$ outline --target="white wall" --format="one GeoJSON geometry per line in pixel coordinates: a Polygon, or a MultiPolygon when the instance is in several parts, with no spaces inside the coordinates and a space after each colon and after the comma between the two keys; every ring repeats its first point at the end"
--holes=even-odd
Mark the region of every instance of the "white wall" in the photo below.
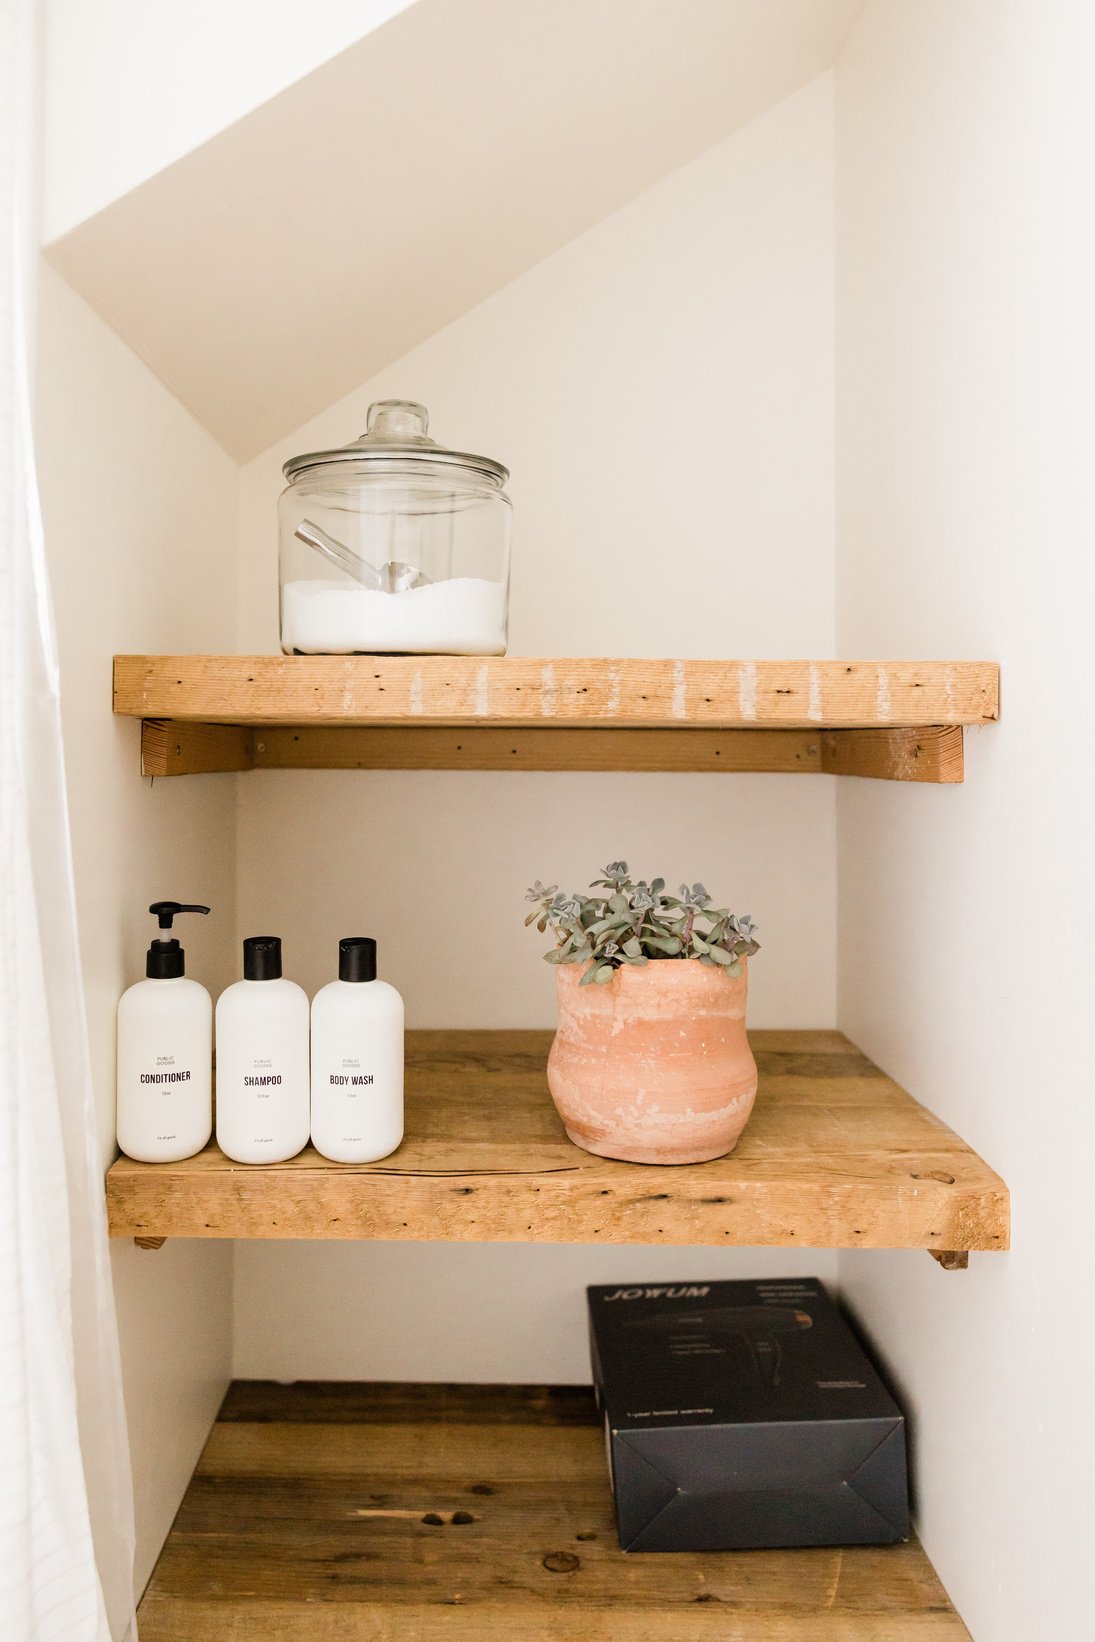
{"type": "Polygon", "coordinates": [[[519,654],[826,655],[833,645],[832,77],[826,73],[589,230],[241,469],[241,645],[259,651],[277,649],[275,505],[287,456],[348,441],[362,431],[370,398],[393,395],[422,399],[430,410],[432,435],[459,448],[484,451],[507,463],[515,510],[511,650],[519,654]]]}
{"type": "Polygon", "coordinates": [[[161,0],[45,0],[46,40],[44,189],[44,240],[55,239],[235,121],[403,9],[412,0],[311,0],[306,13],[292,0],[188,0],[180,7],[161,0]]]}
{"type": "Polygon", "coordinates": [[[1088,1068],[1093,882],[1090,773],[1077,740],[1076,707],[1086,700],[1091,649],[1095,339],[1091,298],[1095,124],[1089,85],[1095,18],[1088,5],[1027,0],[872,0],[837,66],[838,639],[843,653],[999,657],[1003,668],[1003,721],[970,741],[966,786],[950,790],[849,782],[840,790],[840,1025],[999,1168],[1013,1191],[1014,1251],[1002,1257],[972,1256],[968,1274],[945,1275],[920,1254],[841,1256],[841,1282],[889,1357],[913,1419],[920,1530],[928,1551],[977,1642],[1089,1636],[1095,1587],[1090,1554],[1090,1297],[1095,1270],[1085,1219],[1095,1125],[1088,1068]]]}
{"type": "MultiPolygon", "coordinates": [[[[139,776],[139,729],[110,715],[111,659],[114,652],[232,648],[236,469],[125,347],[48,268],[42,268],[37,426],[43,509],[61,653],[63,714],[83,963],[99,1124],[98,1135],[104,1166],[114,1157],[114,1013],[123,987],[143,977],[151,900],[166,897],[212,904],[208,925],[194,918],[182,934],[190,972],[215,990],[227,983],[235,921],[234,778],[209,777],[155,786],[139,776]]],[[[216,1411],[228,1375],[231,1314],[231,1253],[229,1245],[176,1242],[154,1255],[126,1243],[112,1248],[137,1499],[138,1590],[146,1579],[216,1411]]]]}
{"type": "MultiPolygon", "coordinates": [[[[649,0],[419,0],[403,14],[311,72],[308,56],[293,65],[303,77],[49,246],[53,264],[237,460],[249,460],[591,226],[829,67],[860,0],[690,0],[676,7],[649,0]]],[[[204,3],[182,11],[187,50],[144,58],[135,113],[126,99],[110,104],[128,133],[120,153],[127,163],[177,119],[186,127],[218,91],[237,101],[275,66],[285,5],[273,5],[273,42],[263,35],[236,82],[240,40],[206,37],[210,19],[204,3]],[[163,81],[163,110],[153,103],[163,81]]],[[[109,173],[111,121],[84,129],[68,120],[79,134],[74,164],[109,173]]],[[[99,97],[97,36],[90,66],[81,59],[74,77],[82,95],[99,97]]],[[[133,49],[128,35],[105,65],[108,85],[133,49]]]]}
{"type": "MultiPolygon", "coordinates": [[[[641,196],[241,471],[241,649],[277,648],[275,505],[285,456],[356,436],[371,398],[392,395],[423,399],[440,440],[497,456],[511,466],[515,521],[511,649],[521,654],[831,655],[833,647],[832,85],[827,74],[641,196]]],[[[835,794],[831,777],[258,772],[240,780],[239,933],[280,928],[291,973],[311,990],[331,977],[337,940],[354,923],[379,937],[384,972],[404,993],[412,1026],[552,1025],[552,973],[523,922],[522,889],[535,877],[580,887],[605,860],[623,855],[648,875],[699,878],[758,919],[767,947],[752,967],[751,1019],[758,1025],[827,1026],[835,1016],[835,794]]],[[[275,1245],[238,1247],[236,1372],[251,1375],[519,1379],[586,1377],[582,1285],[615,1277],[835,1269],[834,1257],[688,1251],[275,1245]]]]}
{"type": "Polygon", "coordinates": [[[280,1243],[256,1242],[236,1244],[235,1374],[240,1378],[449,1381],[454,1383],[587,1384],[591,1378],[584,1287],[591,1283],[689,1282],[720,1278],[815,1274],[835,1282],[837,1261],[832,1251],[569,1245],[280,1243]]]}

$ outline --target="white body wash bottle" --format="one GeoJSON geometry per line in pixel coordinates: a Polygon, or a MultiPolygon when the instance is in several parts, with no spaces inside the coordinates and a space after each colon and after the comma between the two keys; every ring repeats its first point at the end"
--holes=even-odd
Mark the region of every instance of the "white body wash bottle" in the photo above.
{"type": "Polygon", "coordinates": [[[391,1154],[403,1140],[404,1012],[402,996],[390,984],[377,979],[376,942],[368,937],[353,937],[339,942],[339,979],[319,990],[312,1004],[312,1141],[317,1151],[334,1162],[355,1163],[374,1161],[391,1154]]]}
{"type": "Polygon", "coordinates": [[[244,940],[244,978],[221,993],[216,1009],[217,1089],[217,1141],[222,1151],[233,1161],[249,1164],[281,1162],[293,1157],[307,1144],[309,1132],[309,1005],[304,989],[282,977],[281,939],[262,935],[244,940]]]}
{"type": "MultiPolygon", "coordinates": [[[[185,954],[178,940],[169,934],[153,940],[146,957],[146,979],[127,989],[119,1001],[117,1020],[117,1131],[119,1147],[129,1157],[142,1162],[174,1162],[194,1155],[208,1144],[212,1127],[212,1001],[205,987],[185,976],[185,954]]],[[[209,907],[165,901],[151,904],[149,911],[158,918],[160,931],[171,931],[174,917],[181,912],[209,913],[209,907]]]]}

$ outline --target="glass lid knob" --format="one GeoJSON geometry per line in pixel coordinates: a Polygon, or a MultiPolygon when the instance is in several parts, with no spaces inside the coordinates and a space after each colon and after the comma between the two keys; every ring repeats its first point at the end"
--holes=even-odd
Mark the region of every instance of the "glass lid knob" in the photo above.
{"type": "Polygon", "coordinates": [[[374,402],[368,410],[366,437],[378,440],[390,440],[404,442],[414,439],[426,439],[429,420],[426,406],[413,402],[395,399],[374,402]]]}

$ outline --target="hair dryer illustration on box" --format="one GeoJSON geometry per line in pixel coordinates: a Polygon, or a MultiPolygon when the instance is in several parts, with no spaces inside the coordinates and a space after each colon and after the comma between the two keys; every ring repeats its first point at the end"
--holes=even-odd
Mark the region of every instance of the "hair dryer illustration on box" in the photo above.
{"type": "Polygon", "coordinates": [[[624,1328],[662,1337],[670,1354],[674,1356],[697,1356],[722,1355],[737,1348],[751,1365],[761,1389],[767,1394],[779,1386],[783,1355],[781,1337],[810,1329],[813,1320],[807,1312],[787,1307],[753,1305],[736,1307],[720,1307],[702,1311],[633,1318],[624,1323],[624,1328]]]}

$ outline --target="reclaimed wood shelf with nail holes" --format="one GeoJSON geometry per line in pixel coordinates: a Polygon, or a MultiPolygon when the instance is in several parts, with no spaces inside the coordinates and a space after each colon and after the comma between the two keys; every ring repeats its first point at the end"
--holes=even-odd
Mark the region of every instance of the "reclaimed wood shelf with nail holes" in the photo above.
{"type": "Polygon", "coordinates": [[[804,661],[404,656],[125,656],[114,658],[114,712],[142,720],[142,773],[157,776],[263,769],[330,768],[382,769],[748,771],[851,775],[951,785],[963,779],[963,727],[988,724],[998,717],[998,667],[992,662],[804,661]]]}
{"type": "Polygon", "coordinates": [[[142,1642],[398,1642],[682,1642],[969,1642],[969,1636],[919,1544],[672,1554],[624,1553],[617,1545],[601,1429],[589,1388],[235,1382],[228,1393],[138,1612],[142,1642]]]}
{"type": "Polygon", "coordinates": [[[329,1164],[310,1148],[281,1165],[235,1165],[214,1146],[177,1164],[143,1164],[121,1157],[108,1171],[107,1194],[111,1234],[151,1241],[168,1237],[447,1240],[927,1249],[948,1266],[963,1265],[970,1251],[1007,1249],[1010,1226],[1008,1188],[977,1154],[836,1032],[759,1030],[750,1034],[761,1077],[755,1111],[736,1149],[727,1158],[697,1165],[660,1167],[603,1161],[568,1141],[548,1094],[545,1070],[550,1031],[414,1031],[407,1033],[406,1140],[394,1155],[374,1165],[329,1164]]]}

